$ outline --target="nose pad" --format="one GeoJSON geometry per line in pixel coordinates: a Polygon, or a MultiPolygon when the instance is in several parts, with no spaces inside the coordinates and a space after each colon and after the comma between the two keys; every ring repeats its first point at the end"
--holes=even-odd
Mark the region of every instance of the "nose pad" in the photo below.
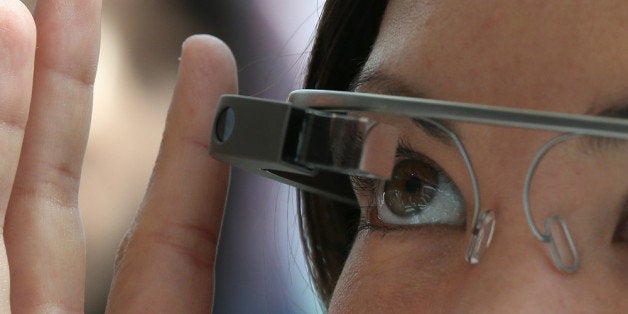
{"type": "Polygon", "coordinates": [[[485,210],[480,213],[473,229],[470,243],[466,252],[465,259],[472,264],[477,264],[491,243],[495,227],[495,213],[491,210],[485,210]]]}
{"type": "Polygon", "coordinates": [[[573,273],[578,269],[580,260],[578,254],[573,238],[565,220],[561,215],[555,215],[545,220],[545,233],[553,261],[556,267],[562,271],[568,273],[573,273]]]}

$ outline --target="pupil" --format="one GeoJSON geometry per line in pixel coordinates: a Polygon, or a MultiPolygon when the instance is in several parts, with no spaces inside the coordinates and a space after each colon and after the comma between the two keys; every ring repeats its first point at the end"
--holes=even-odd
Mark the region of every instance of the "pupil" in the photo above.
{"type": "Polygon", "coordinates": [[[411,194],[417,193],[421,188],[421,181],[419,178],[415,177],[412,177],[407,180],[405,185],[406,191],[410,193],[411,194]]]}

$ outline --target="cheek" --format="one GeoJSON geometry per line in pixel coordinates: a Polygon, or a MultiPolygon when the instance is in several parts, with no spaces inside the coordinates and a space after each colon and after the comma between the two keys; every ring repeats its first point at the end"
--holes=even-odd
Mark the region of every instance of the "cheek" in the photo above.
{"type": "Polygon", "coordinates": [[[508,241],[492,248],[491,255],[476,266],[468,265],[460,255],[460,246],[450,231],[447,235],[432,229],[433,235],[423,234],[423,230],[411,231],[394,231],[382,236],[381,232],[363,232],[358,237],[337,284],[328,313],[397,313],[442,312],[506,313],[514,311],[523,313],[562,312],[569,308],[580,309],[584,312],[613,312],[628,307],[628,299],[624,298],[626,287],[616,275],[604,267],[583,269],[575,276],[567,276],[558,272],[543,259],[508,256],[508,249],[522,250],[508,241]]]}
{"type": "Polygon", "coordinates": [[[456,282],[466,265],[463,258],[464,248],[458,244],[464,235],[451,230],[411,230],[409,231],[392,231],[384,235],[380,232],[370,231],[362,232],[357,238],[337,284],[330,306],[330,313],[345,312],[363,312],[359,309],[369,312],[384,312],[388,311],[399,312],[414,312],[418,309],[438,308],[443,309],[447,308],[448,300],[459,293],[456,282]]]}

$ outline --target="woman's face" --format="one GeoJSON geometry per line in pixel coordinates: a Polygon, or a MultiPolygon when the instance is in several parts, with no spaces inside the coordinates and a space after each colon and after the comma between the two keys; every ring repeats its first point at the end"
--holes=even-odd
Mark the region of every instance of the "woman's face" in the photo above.
{"type": "MultiPolygon", "coordinates": [[[[496,227],[492,245],[476,266],[466,263],[463,257],[468,244],[470,217],[457,226],[424,224],[361,228],[333,296],[330,311],[385,311],[502,312],[563,312],[569,309],[585,312],[627,312],[628,305],[628,241],[627,230],[628,174],[627,149],[625,145],[599,151],[566,149],[552,156],[534,182],[539,188],[533,195],[546,195],[535,204],[538,226],[550,214],[562,213],[573,232],[582,263],[574,274],[561,273],[553,264],[546,245],[536,240],[528,227],[522,205],[522,189],[526,173],[535,154],[555,133],[461,123],[454,127],[469,153],[477,175],[482,209],[492,209],[496,215],[496,227]]],[[[628,1],[472,1],[391,0],[388,6],[380,32],[357,89],[362,92],[385,93],[490,105],[582,114],[593,114],[612,111],[617,116],[626,117],[628,102],[628,1]]],[[[447,174],[466,203],[466,211],[472,210],[473,195],[466,171],[444,153],[448,149],[435,146],[428,152],[422,152],[447,174]]],[[[408,146],[413,149],[422,144],[415,138],[420,132],[400,122],[408,146]]],[[[368,208],[374,196],[358,192],[361,206],[368,208]]],[[[363,209],[363,221],[372,224],[370,211],[363,209]]]]}

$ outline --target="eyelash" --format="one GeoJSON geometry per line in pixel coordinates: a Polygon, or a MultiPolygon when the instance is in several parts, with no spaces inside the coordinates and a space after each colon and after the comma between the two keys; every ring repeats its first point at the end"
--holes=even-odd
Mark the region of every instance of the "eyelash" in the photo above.
{"type": "Polygon", "coordinates": [[[409,230],[410,226],[405,227],[397,225],[381,224],[377,224],[371,223],[368,218],[362,218],[358,227],[358,232],[371,230],[376,231],[382,232],[382,236],[384,236],[389,232],[396,231],[400,231],[409,230]]]}

